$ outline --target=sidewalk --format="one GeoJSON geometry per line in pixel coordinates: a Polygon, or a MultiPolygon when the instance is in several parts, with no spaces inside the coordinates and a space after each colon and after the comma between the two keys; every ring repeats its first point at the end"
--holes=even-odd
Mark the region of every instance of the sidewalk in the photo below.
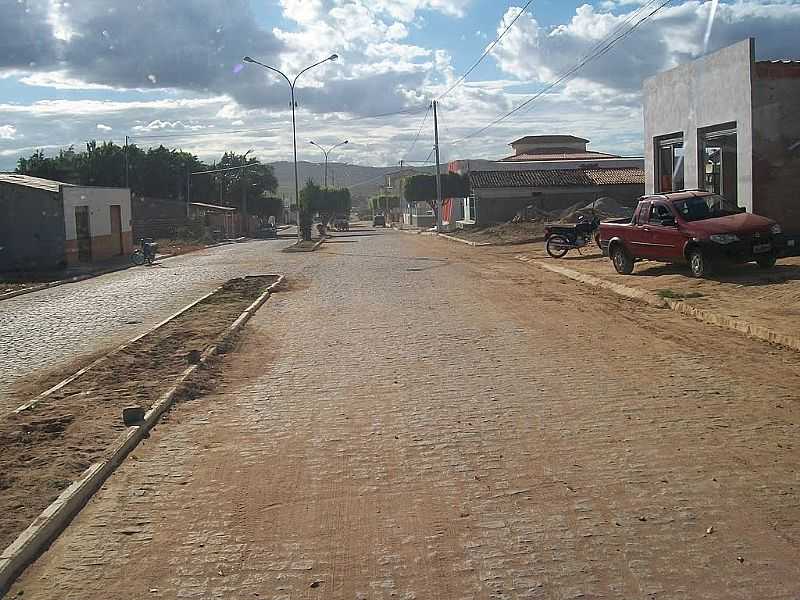
{"type": "Polygon", "coordinates": [[[800,257],[781,258],[773,270],[762,270],[754,264],[735,265],[722,268],[710,279],[696,279],[691,277],[687,266],[645,261],[636,263],[634,273],[628,276],[617,274],[608,258],[603,257],[595,247],[584,249],[582,255],[572,251],[563,259],[553,259],[546,254],[542,243],[515,247],[513,251],[527,258],[570,269],[617,284],[641,290],[668,299],[679,300],[697,308],[712,311],[725,317],[745,321],[783,334],[800,335],[800,257]]]}

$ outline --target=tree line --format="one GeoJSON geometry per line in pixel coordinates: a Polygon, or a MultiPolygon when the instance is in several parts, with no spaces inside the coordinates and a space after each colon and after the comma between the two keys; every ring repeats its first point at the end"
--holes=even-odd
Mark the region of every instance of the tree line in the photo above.
{"type": "Polygon", "coordinates": [[[187,180],[189,173],[249,165],[246,169],[213,174],[193,175],[191,179],[191,200],[241,208],[243,193],[247,194],[248,209],[254,214],[271,213],[282,203],[274,198],[278,183],[271,166],[261,163],[258,158],[227,151],[218,162],[205,163],[189,152],[167,148],[162,145],[146,150],[135,145],[121,146],[114,143],[90,141],[81,152],[72,147],[60,150],[55,156],[46,156],[42,150],[37,150],[28,157],[18,159],[16,173],[80,185],[112,187],[129,187],[134,195],[187,201],[187,180]]]}

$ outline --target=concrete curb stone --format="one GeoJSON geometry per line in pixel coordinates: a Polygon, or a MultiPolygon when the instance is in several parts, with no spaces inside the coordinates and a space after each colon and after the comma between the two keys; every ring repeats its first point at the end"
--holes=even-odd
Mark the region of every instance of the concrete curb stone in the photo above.
{"type": "Polygon", "coordinates": [[[449,240],[467,245],[474,247],[478,247],[489,246],[494,245],[490,242],[475,242],[463,239],[458,237],[440,233],[437,237],[449,240]]]}
{"type": "Polygon", "coordinates": [[[564,276],[583,283],[611,291],[632,300],[639,301],[660,308],[667,308],[682,315],[694,318],[702,322],[718,326],[747,335],[749,337],[780,345],[793,350],[800,351],[800,337],[780,333],[766,327],[718,313],[714,311],[693,306],[683,301],[667,298],[662,298],[650,292],[608,281],[567,268],[550,264],[522,255],[517,255],[515,259],[564,276]]]}
{"type": "Polygon", "coordinates": [[[39,556],[68,525],[106,480],[157,423],[162,414],[174,404],[177,395],[188,378],[226,345],[285,280],[285,275],[280,275],[277,281],[271,285],[228,327],[215,344],[206,349],[198,363],[187,368],[177,377],[170,389],[159,398],[146,413],[143,424],[130,427],[109,448],[105,459],[92,465],[32,522],[0,555],[0,597],[2,597],[22,571],[39,556]]]}
{"type": "Polygon", "coordinates": [[[111,351],[105,354],[78,371],[40,394],[28,402],[16,408],[12,413],[19,413],[34,407],[40,402],[52,394],[80,377],[84,374],[114,355],[125,349],[137,341],[154,332],[179,316],[222,289],[223,285],[218,287],[190,303],[144,332],[127,341],[111,351]]]}

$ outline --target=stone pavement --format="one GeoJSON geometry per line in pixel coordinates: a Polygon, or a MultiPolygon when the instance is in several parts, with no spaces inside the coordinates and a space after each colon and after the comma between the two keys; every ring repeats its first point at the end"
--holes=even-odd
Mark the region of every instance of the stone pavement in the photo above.
{"type": "Polygon", "coordinates": [[[295,261],[277,250],[289,244],[291,240],[282,239],[227,245],[166,259],[151,267],[138,267],[5,300],[0,305],[0,414],[16,407],[24,401],[12,394],[14,386],[36,376],[42,371],[63,369],[64,378],[86,363],[86,357],[111,348],[141,333],[230,278],[253,273],[273,272],[285,262],[292,265],[295,261]]]}
{"type": "Polygon", "coordinates": [[[686,320],[673,313],[629,303],[513,261],[423,237],[381,232],[372,236],[343,236],[288,270],[291,288],[274,296],[249,325],[238,352],[228,355],[212,395],[181,405],[126,462],[61,537],[8,594],[37,599],[247,598],[440,599],[584,598],[797,599],[800,595],[800,514],[798,451],[800,368],[794,354],[686,320]]]}

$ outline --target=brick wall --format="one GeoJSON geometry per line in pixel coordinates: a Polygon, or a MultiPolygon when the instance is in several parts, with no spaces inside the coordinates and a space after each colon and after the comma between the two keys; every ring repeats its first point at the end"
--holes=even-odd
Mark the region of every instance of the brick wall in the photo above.
{"type": "Polygon", "coordinates": [[[139,239],[144,237],[157,238],[173,238],[180,229],[187,226],[186,205],[184,201],[147,197],[133,197],[132,202],[132,219],[133,239],[139,239]]]}

